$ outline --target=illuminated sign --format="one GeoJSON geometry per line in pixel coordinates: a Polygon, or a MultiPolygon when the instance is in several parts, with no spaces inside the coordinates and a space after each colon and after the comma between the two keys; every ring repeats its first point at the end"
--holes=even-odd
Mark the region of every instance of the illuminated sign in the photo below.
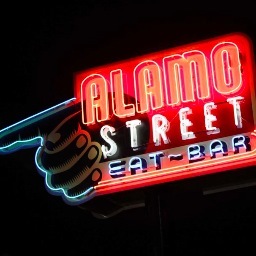
{"type": "Polygon", "coordinates": [[[45,179],[47,187],[51,193],[61,195],[68,204],[81,204],[96,196],[158,184],[250,166],[256,165],[256,103],[255,99],[254,60],[251,42],[245,35],[237,33],[223,36],[142,56],[132,59],[75,73],[74,90],[76,97],[0,131],[0,153],[9,153],[21,148],[38,146],[35,157],[36,166],[45,179]]]}

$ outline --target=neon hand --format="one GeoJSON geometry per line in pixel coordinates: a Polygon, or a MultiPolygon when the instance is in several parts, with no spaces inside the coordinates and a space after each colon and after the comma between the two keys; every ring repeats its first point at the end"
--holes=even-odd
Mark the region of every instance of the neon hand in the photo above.
{"type": "Polygon", "coordinates": [[[44,176],[47,187],[51,193],[61,195],[68,204],[80,204],[89,199],[94,186],[101,180],[102,172],[97,166],[102,156],[101,147],[99,143],[92,140],[91,136],[82,123],[81,118],[81,107],[80,103],[74,103],[74,99],[72,99],[8,127],[0,131],[0,153],[3,154],[11,153],[24,148],[38,147],[35,156],[35,163],[40,173],[44,176]]]}

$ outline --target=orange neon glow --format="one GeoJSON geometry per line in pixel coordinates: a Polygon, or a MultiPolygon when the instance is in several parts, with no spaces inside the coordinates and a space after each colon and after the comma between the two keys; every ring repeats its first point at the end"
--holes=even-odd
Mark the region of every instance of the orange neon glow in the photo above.
{"type": "Polygon", "coordinates": [[[134,80],[135,90],[137,102],[137,112],[140,113],[148,112],[149,108],[148,97],[150,98],[151,106],[152,109],[157,109],[163,107],[162,88],[162,80],[160,68],[156,62],[150,61],[140,62],[135,68],[134,71],[134,80]]]}
{"type": "Polygon", "coordinates": [[[112,98],[113,103],[112,101],[113,112],[116,116],[121,118],[135,115],[135,109],[134,104],[125,104],[124,98],[123,79],[122,70],[120,69],[117,70],[114,70],[110,72],[111,83],[111,90],[115,92],[115,96],[113,97],[112,98]]]}
{"type": "Polygon", "coordinates": [[[81,102],[82,106],[83,113],[85,108],[86,116],[86,120],[84,115],[82,116],[83,118],[83,123],[88,125],[90,124],[94,124],[95,122],[95,114],[98,122],[100,122],[108,119],[109,117],[107,86],[105,78],[101,75],[97,74],[93,74],[85,78],[83,82],[81,84],[81,94],[83,99],[83,95],[86,95],[86,102],[84,106],[84,101],[81,102]]]}
{"type": "Polygon", "coordinates": [[[211,54],[213,73],[213,80],[215,89],[221,94],[230,94],[234,93],[239,90],[242,84],[241,71],[241,65],[239,57],[239,51],[237,45],[230,42],[225,43],[221,43],[215,46],[211,54]]]}
{"type": "Polygon", "coordinates": [[[195,101],[195,88],[197,92],[197,98],[202,99],[209,98],[209,81],[207,64],[205,56],[202,52],[198,51],[190,51],[192,52],[187,52],[182,55],[174,55],[166,57],[163,60],[164,72],[165,76],[166,96],[168,105],[180,105],[181,101],[184,102],[191,102],[195,101]]]}

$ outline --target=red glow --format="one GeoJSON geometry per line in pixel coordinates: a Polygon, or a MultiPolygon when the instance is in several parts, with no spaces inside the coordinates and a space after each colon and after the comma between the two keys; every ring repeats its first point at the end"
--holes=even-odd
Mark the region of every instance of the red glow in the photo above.
{"type": "MultiPolygon", "coordinates": [[[[106,159],[102,162],[100,167],[103,171],[103,178],[95,188],[97,194],[103,194],[187,178],[230,170],[246,166],[252,166],[256,164],[256,139],[255,135],[256,119],[256,112],[254,67],[254,57],[251,42],[245,35],[237,33],[215,38],[142,56],[132,59],[80,72],[75,77],[75,94],[77,101],[81,101],[83,122],[92,130],[96,131],[104,125],[115,126],[117,120],[126,123],[126,127],[131,131],[130,136],[135,141],[129,142],[130,138],[124,138],[123,144],[132,147],[135,152],[138,138],[145,135],[136,133],[142,114],[146,115],[149,121],[149,139],[143,152],[133,157],[122,152],[123,158],[118,158],[118,149],[112,151],[110,159],[106,159]],[[131,127],[131,121],[136,119],[139,123],[131,127]],[[159,151],[163,156],[153,156],[159,151]],[[210,157],[211,153],[218,157],[210,157]],[[180,156],[184,157],[178,160],[180,156]]],[[[111,139],[115,140],[114,134],[111,139]]]]}

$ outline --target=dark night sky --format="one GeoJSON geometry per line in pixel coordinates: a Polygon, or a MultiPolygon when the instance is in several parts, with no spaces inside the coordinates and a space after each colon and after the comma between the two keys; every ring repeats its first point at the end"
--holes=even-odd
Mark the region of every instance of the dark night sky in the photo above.
{"type": "MultiPolygon", "coordinates": [[[[224,252],[227,256],[237,252],[241,255],[255,254],[256,210],[255,167],[227,174],[185,181],[128,194],[127,197],[142,196],[142,200],[152,199],[149,206],[126,210],[112,217],[105,219],[96,218],[88,209],[90,205],[84,209],[67,205],[60,198],[49,194],[45,189],[43,177],[39,175],[34,164],[35,149],[28,149],[8,155],[0,156],[0,174],[2,203],[1,208],[1,227],[0,256],[33,255],[84,255],[88,256],[109,255],[161,255],[158,246],[159,234],[163,234],[163,243],[170,255],[216,255],[224,252]],[[253,186],[210,195],[203,195],[203,188],[225,184],[239,183],[240,182],[255,185],[253,186]],[[163,230],[159,232],[157,205],[152,198],[160,198],[162,212],[163,230]],[[158,254],[153,254],[153,247],[158,247],[158,254]]],[[[23,3],[8,3],[2,10],[1,34],[2,50],[2,92],[0,96],[0,129],[73,97],[73,78],[75,72],[129,58],[233,32],[243,32],[249,35],[256,46],[256,20],[252,5],[242,1],[242,6],[235,7],[214,4],[206,7],[201,4],[177,4],[173,7],[171,1],[87,1],[67,3],[49,3],[38,1],[27,4],[23,3]]]]}

